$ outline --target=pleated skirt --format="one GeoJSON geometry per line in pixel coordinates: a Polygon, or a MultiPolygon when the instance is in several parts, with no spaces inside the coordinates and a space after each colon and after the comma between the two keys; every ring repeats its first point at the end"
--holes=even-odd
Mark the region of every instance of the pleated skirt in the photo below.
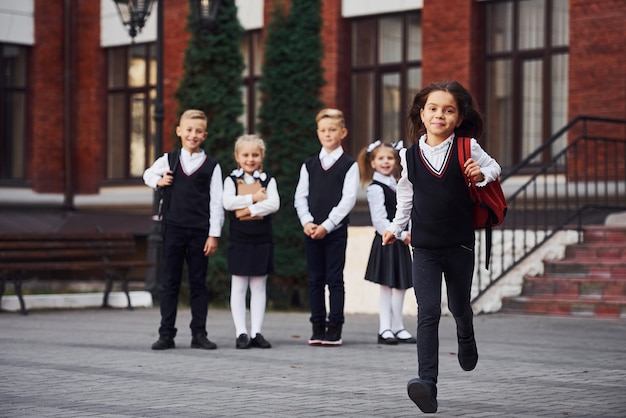
{"type": "Polygon", "coordinates": [[[382,246],[382,239],[381,235],[377,233],[373,241],[365,276],[365,280],[393,288],[406,290],[413,287],[412,278],[412,260],[409,247],[398,239],[394,244],[382,246]]]}

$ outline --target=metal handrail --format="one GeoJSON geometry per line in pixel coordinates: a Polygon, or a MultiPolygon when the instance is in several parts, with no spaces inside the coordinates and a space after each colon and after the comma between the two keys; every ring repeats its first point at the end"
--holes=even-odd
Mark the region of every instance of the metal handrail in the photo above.
{"type": "Polygon", "coordinates": [[[626,210],[626,120],[585,116],[578,116],[557,132],[527,157],[500,178],[505,191],[507,182],[532,170],[532,174],[524,174],[528,179],[516,190],[507,196],[508,213],[503,224],[493,230],[490,270],[484,268],[485,244],[483,231],[477,231],[476,251],[477,255],[472,293],[473,303],[503,277],[534,252],[558,231],[566,229],[576,230],[582,237],[582,226],[586,224],[601,223],[608,213],[626,210]],[[553,157],[550,161],[537,165],[538,158],[548,149],[552,150],[553,157]],[[560,142],[565,142],[561,150],[555,151],[560,142]]]}

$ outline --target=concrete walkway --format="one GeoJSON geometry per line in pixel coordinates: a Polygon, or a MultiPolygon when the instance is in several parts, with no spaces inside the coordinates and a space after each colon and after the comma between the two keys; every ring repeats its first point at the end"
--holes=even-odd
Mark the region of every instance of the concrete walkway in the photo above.
{"type": "MultiPolygon", "coordinates": [[[[177,349],[161,352],[150,351],[160,317],[157,308],[131,310],[115,309],[32,311],[27,317],[14,313],[0,313],[0,417],[413,417],[422,414],[406,395],[406,382],[417,374],[415,345],[383,346],[376,344],[378,315],[347,315],[343,336],[344,344],[341,348],[309,347],[306,342],[310,333],[307,313],[267,313],[263,334],[275,346],[269,350],[236,350],[234,329],[229,311],[209,310],[209,338],[219,344],[216,351],[189,349],[188,310],[179,312],[177,349]]],[[[463,372],[457,363],[454,326],[451,317],[442,317],[440,342],[439,417],[626,417],[626,320],[493,315],[478,315],[475,321],[480,359],[474,372],[463,372]]],[[[406,316],[405,325],[413,330],[416,318],[406,316]]]]}

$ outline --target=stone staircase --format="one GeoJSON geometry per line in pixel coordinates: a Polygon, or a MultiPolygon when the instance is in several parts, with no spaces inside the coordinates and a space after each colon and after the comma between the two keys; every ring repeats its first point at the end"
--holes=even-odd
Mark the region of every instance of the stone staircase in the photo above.
{"type": "Polygon", "coordinates": [[[626,226],[588,226],[583,228],[583,242],[567,246],[564,260],[545,260],[543,276],[525,276],[521,295],[516,297],[508,297],[503,300],[501,312],[547,315],[559,315],[589,317],[618,318],[626,319],[626,226]]]}

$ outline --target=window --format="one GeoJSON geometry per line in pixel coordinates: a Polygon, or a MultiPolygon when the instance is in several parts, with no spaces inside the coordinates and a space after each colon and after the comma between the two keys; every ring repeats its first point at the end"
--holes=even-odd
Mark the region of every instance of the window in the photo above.
{"type": "Polygon", "coordinates": [[[0,80],[0,180],[26,180],[26,124],[27,92],[28,82],[27,78],[28,70],[27,48],[20,46],[0,44],[0,66],[3,76],[0,80]]]}
{"type": "MultiPolygon", "coordinates": [[[[504,166],[513,166],[522,160],[567,123],[568,37],[568,0],[510,0],[489,2],[486,8],[487,31],[486,36],[487,63],[486,72],[487,99],[486,108],[487,119],[486,136],[489,143],[489,152],[504,166]]],[[[537,158],[536,163],[549,159],[552,155],[548,152],[537,158]]],[[[563,144],[555,144],[556,149],[561,149],[563,144]]]]}
{"type": "Polygon", "coordinates": [[[242,76],[244,83],[242,87],[242,99],[244,107],[244,113],[239,120],[244,125],[244,130],[248,133],[254,133],[258,122],[258,111],[260,104],[260,95],[258,89],[258,84],[261,77],[264,53],[264,45],[262,41],[260,30],[247,31],[242,41],[241,50],[245,66],[242,76]]]}
{"type": "Polygon", "coordinates": [[[156,68],[155,45],[151,43],[112,48],[108,50],[107,143],[107,180],[127,180],[141,177],[144,171],[155,159],[154,151],[155,131],[153,102],[156,96],[156,68]]]}
{"type": "Polygon", "coordinates": [[[352,21],[351,34],[352,51],[351,62],[351,110],[349,119],[351,136],[352,154],[356,154],[369,143],[377,139],[389,142],[403,139],[406,134],[406,124],[407,110],[414,96],[421,86],[421,16],[419,12],[406,13],[356,19],[352,21]]]}

